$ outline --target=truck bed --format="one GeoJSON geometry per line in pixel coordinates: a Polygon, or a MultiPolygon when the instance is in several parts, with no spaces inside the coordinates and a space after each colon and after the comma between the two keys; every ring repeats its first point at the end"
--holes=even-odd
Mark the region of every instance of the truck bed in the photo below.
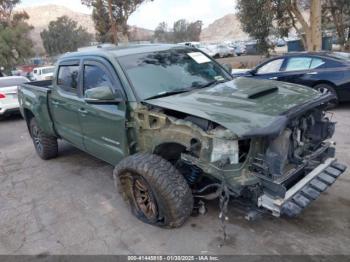
{"type": "Polygon", "coordinates": [[[35,81],[24,84],[22,85],[24,86],[28,86],[39,87],[44,88],[51,89],[52,85],[52,80],[43,80],[41,81],[35,81]]]}
{"type": "Polygon", "coordinates": [[[41,128],[44,132],[51,135],[55,135],[54,125],[51,116],[49,105],[50,94],[52,85],[52,80],[44,80],[42,81],[38,81],[22,84],[18,89],[18,97],[20,106],[20,110],[27,122],[33,115],[41,128]]]}

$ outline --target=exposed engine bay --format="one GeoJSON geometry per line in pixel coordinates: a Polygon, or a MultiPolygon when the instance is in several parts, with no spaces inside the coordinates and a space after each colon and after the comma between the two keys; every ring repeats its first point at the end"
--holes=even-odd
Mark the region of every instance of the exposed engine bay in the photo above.
{"type": "Polygon", "coordinates": [[[291,120],[283,132],[276,138],[266,141],[265,152],[255,157],[253,164],[252,170],[273,180],[280,180],[282,176],[287,176],[292,170],[296,170],[301,165],[308,169],[312,169],[326,158],[330,157],[334,157],[334,150],[331,146],[332,142],[324,142],[333,136],[335,129],[335,122],[332,122],[325,112],[316,108],[299,118],[291,120]]]}

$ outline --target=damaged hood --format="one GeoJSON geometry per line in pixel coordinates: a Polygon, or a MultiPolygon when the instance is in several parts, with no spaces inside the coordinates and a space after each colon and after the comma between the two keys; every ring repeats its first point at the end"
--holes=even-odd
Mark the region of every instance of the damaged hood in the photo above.
{"type": "Polygon", "coordinates": [[[265,80],[256,80],[242,77],[210,87],[202,89],[196,89],[192,91],[180,94],[144,101],[145,102],[152,105],[188,114],[212,121],[230,130],[239,137],[245,137],[268,134],[274,132],[278,132],[286,124],[287,120],[286,113],[294,110],[301,106],[320,99],[322,95],[313,89],[288,83],[265,80]]]}

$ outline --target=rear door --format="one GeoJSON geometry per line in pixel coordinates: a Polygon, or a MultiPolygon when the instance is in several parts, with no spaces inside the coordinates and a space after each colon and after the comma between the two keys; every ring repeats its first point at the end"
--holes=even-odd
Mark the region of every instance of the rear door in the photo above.
{"type": "Polygon", "coordinates": [[[52,91],[49,102],[50,109],[55,124],[55,128],[60,136],[82,150],[83,148],[83,139],[79,116],[80,112],[79,111],[84,103],[80,90],[81,88],[80,60],[67,60],[69,61],[64,61],[59,64],[55,86],[52,91]]]}
{"type": "MultiPolygon", "coordinates": [[[[86,151],[107,162],[114,165],[118,163],[127,154],[126,131],[126,102],[114,101],[103,103],[95,102],[97,103],[84,103],[81,107],[80,115],[80,120],[82,127],[84,143],[86,151]]],[[[83,86],[84,94],[86,90],[104,86],[108,86],[113,92],[119,96],[116,100],[124,100],[123,90],[120,82],[113,68],[108,62],[103,59],[85,59],[83,62],[83,86]]]]}
{"type": "Polygon", "coordinates": [[[285,72],[285,77],[281,80],[284,81],[304,85],[312,87],[320,80],[327,80],[331,82],[336,82],[337,78],[342,77],[342,73],[336,68],[333,68],[325,58],[314,56],[308,56],[310,57],[303,56],[298,57],[291,57],[286,61],[284,70],[285,72]]]}

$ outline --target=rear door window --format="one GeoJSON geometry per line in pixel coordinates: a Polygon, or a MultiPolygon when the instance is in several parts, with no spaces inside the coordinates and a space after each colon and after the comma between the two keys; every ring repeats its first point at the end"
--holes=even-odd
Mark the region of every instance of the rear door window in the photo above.
{"type": "Polygon", "coordinates": [[[57,85],[62,89],[65,91],[73,93],[78,93],[79,69],[79,65],[61,65],[59,67],[57,81],[57,85]]]}
{"type": "Polygon", "coordinates": [[[312,61],[312,58],[306,57],[293,57],[288,59],[285,71],[292,71],[307,70],[309,69],[312,61]]]}

